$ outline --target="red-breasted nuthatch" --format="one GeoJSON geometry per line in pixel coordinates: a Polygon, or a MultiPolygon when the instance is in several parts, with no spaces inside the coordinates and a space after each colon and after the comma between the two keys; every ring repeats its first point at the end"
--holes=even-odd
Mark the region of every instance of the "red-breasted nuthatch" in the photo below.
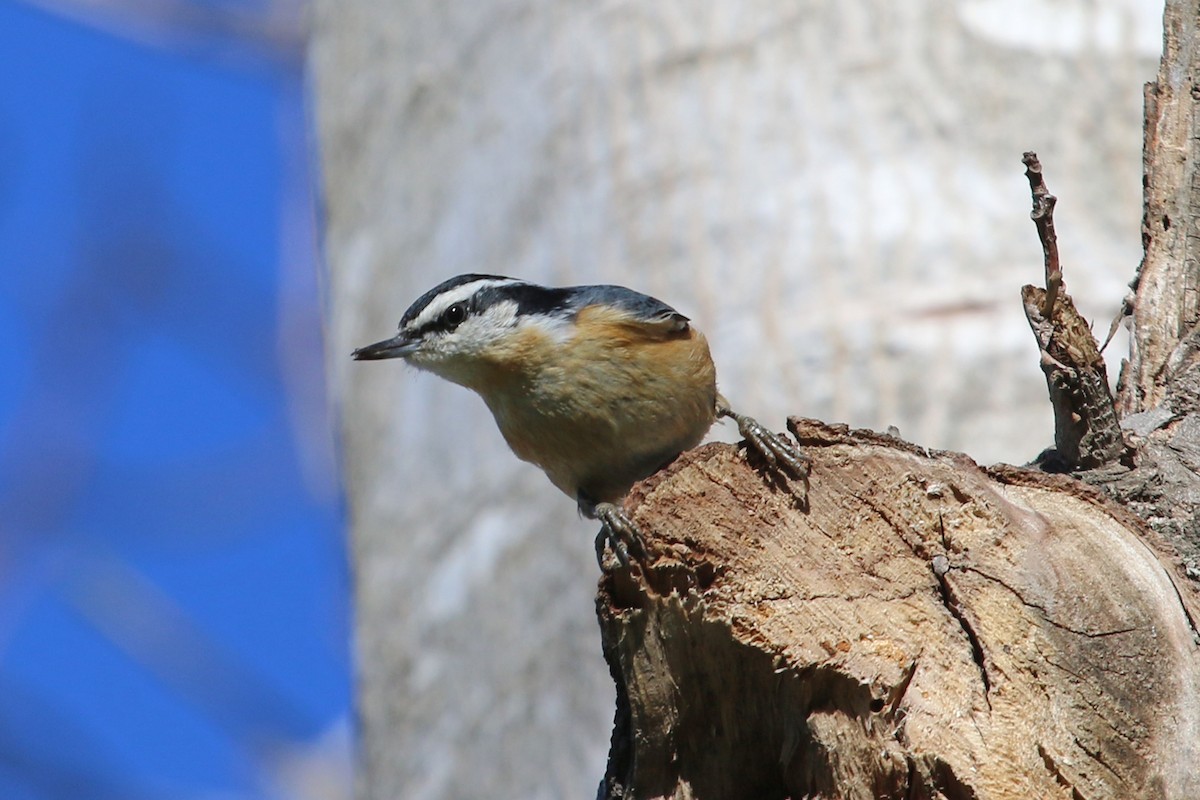
{"type": "Polygon", "coordinates": [[[489,407],[509,447],[520,458],[541,467],[554,485],[577,501],[581,513],[604,524],[596,546],[601,557],[606,535],[621,563],[627,563],[622,538],[643,554],[639,531],[615,503],[635,484],[699,443],[718,416],[734,418],[742,435],[773,466],[800,478],[806,475],[807,460],[794,445],[750,418],[733,411],[717,391],[714,366],[705,337],[685,317],[661,301],[620,286],[603,285],[550,288],[503,276],[468,274],[449,279],[419,297],[402,316],[397,336],[353,351],[355,360],[398,358],[477,392],[489,407]]]}

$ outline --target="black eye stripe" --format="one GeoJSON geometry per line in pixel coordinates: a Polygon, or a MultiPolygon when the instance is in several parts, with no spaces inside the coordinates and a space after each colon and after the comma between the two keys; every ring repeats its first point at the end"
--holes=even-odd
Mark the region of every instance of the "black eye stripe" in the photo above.
{"type": "Polygon", "coordinates": [[[454,303],[441,312],[438,317],[423,325],[413,333],[418,336],[422,336],[432,333],[452,332],[470,316],[472,307],[468,299],[454,303]]]}

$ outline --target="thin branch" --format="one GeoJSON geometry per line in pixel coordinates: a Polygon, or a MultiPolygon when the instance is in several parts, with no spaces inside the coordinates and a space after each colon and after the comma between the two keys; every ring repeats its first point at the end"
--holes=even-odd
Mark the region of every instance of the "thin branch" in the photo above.
{"type": "Polygon", "coordinates": [[[1022,288],[1022,301],[1025,313],[1038,344],[1041,367],[1045,375],[1055,418],[1055,444],[1058,455],[1070,469],[1092,469],[1119,459],[1125,455],[1125,447],[1107,380],[1105,364],[1090,327],[1079,313],[1065,289],[1053,219],[1056,199],[1047,189],[1037,155],[1027,151],[1023,157],[1033,202],[1031,218],[1035,224],[1044,254],[1045,290],[1030,285],[1022,288]]]}
{"type": "Polygon", "coordinates": [[[1022,160],[1026,168],[1026,176],[1030,185],[1033,204],[1031,218],[1034,222],[1043,248],[1046,294],[1042,310],[1042,315],[1050,319],[1060,290],[1063,284],[1063,277],[1060,265],[1053,214],[1057,198],[1048,191],[1043,178],[1041,164],[1035,152],[1028,151],[1023,154],[1022,160]]]}

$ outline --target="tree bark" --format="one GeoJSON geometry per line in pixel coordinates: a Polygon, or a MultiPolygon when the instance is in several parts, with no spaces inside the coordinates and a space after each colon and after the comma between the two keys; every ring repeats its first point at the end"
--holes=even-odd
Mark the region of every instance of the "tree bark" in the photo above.
{"type": "Polygon", "coordinates": [[[1168,0],[1164,17],[1164,49],[1156,82],[1147,84],[1145,91],[1143,244],[1146,252],[1133,286],[1137,294],[1132,305],[1133,331],[1130,362],[1123,375],[1121,397],[1125,414],[1147,412],[1165,405],[1178,406],[1183,413],[1195,411],[1200,393],[1200,370],[1196,353],[1200,345],[1200,229],[1196,225],[1200,198],[1197,164],[1200,159],[1200,141],[1197,137],[1197,99],[1200,95],[1200,33],[1197,29],[1199,10],[1193,0],[1168,0]]]}
{"type": "Polygon", "coordinates": [[[1066,399],[1088,376],[1051,347],[1055,324],[1087,339],[1078,365],[1104,367],[1073,306],[1069,324],[1052,313],[1062,277],[1047,255],[1047,291],[1026,287],[1023,297],[1059,418],[1060,442],[1072,447],[1069,476],[1007,466],[982,468],[961,454],[928,451],[892,437],[794,418],[788,424],[814,463],[805,502],[730,445],[712,445],[688,454],[635,489],[626,506],[649,540],[646,565],[613,571],[603,580],[597,602],[605,652],[619,695],[603,798],[677,798],[1195,798],[1200,792],[1200,651],[1194,578],[1200,575],[1200,163],[1197,104],[1200,93],[1200,2],[1167,3],[1162,67],[1146,93],[1144,259],[1126,306],[1132,317],[1131,355],[1122,372],[1117,404],[1126,441],[1107,433],[1103,448],[1082,448],[1066,399]]]}
{"type": "Polygon", "coordinates": [[[1143,258],[1125,306],[1132,319],[1130,357],[1122,372],[1118,395],[1123,427],[1137,451],[1133,469],[1109,468],[1082,474],[1083,479],[1100,486],[1174,544],[1192,577],[1200,576],[1200,305],[1200,149],[1198,103],[1200,96],[1200,5],[1193,0],[1173,0],[1167,3],[1164,18],[1164,48],[1157,81],[1145,86],[1143,258]]]}

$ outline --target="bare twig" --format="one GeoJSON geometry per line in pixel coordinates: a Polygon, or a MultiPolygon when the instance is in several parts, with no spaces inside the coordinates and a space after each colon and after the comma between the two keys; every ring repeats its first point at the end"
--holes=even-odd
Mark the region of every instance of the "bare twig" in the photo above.
{"type": "Polygon", "coordinates": [[[1104,342],[1099,349],[1102,354],[1114,337],[1122,322],[1128,317],[1132,316],[1135,302],[1135,294],[1131,290],[1123,300],[1121,307],[1117,314],[1111,322],[1108,333],[1104,342]]]}
{"type": "Polygon", "coordinates": [[[1035,153],[1027,151],[1023,157],[1033,201],[1032,216],[1043,248],[1045,289],[1027,285],[1021,290],[1024,310],[1039,347],[1040,365],[1045,375],[1055,418],[1055,447],[1063,462],[1071,469],[1098,467],[1123,457],[1125,448],[1107,379],[1105,365],[1088,324],[1079,314],[1065,289],[1053,219],[1056,198],[1049,192],[1043,178],[1041,165],[1035,153]]]}
{"type": "Polygon", "coordinates": [[[1046,296],[1042,310],[1043,316],[1048,317],[1052,315],[1057,296],[1063,284],[1063,277],[1060,265],[1053,214],[1057,198],[1048,191],[1043,178],[1041,164],[1035,152],[1026,151],[1022,160],[1026,167],[1026,175],[1031,189],[1033,205],[1031,217],[1035,224],[1043,248],[1046,296]]]}

